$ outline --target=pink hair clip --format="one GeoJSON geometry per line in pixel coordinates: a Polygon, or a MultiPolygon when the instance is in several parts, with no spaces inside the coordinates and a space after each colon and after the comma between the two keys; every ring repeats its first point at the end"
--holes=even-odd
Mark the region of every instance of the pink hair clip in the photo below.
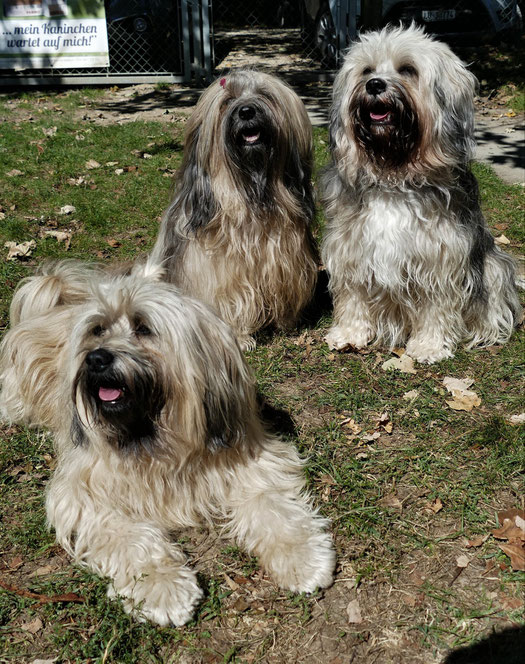
{"type": "Polygon", "coordinates": [[[225,88],[226,82],[226,78],[221,78],[219,83],[222,88],[225,88]]]}

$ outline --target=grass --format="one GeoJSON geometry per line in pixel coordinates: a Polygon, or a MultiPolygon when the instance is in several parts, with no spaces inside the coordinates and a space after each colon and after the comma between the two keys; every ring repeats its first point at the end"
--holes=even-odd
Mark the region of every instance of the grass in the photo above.
{"type": "MultiPolygon", "coordinates": [[[[0,578],[8,587],[49,597],[75,592],[84,602],[43,602],[0,587],[0,663],[55,658],[60,662],[248,662],[315,661],[321,651],[332,659],[354,655],[357,661],[437,662],[450,649],[474,644],[493,629],[523,624],[520,586],[525,575],[514,570],[490,533],[497,526],[496,513],[502,508],[523,507],[524,430],[509,423],[509,417],[523,411],[523,335],[518,332],[504,348],[458,352],[455,358],[431,367],[418,366],[414,375],[383,371],[382,364],[390,355],[379,348],[356,354],[332,354],[321,340],[331,320],[327,309],[316,320],[289,334],[263,332],[247,358],[256,375],[261,397],[267,405],[269,423],[307,457],[307,484],[322,512],[331,518],[338,552],[338,578],[333,588],[310,597],[282,593],[260,574],[256,559],[205,531],[182,533],[179,540],[194,560],[205,595],[192,623],[180,629],[157,627],[130,619],[118,603],[106,600],[106,581],[71,563],[45,527],[44,490],[54,464],[51,441],[47,433],[5,426],[0,443],[0,578]],[[471,377],[482,406],[469,413],[452,411],[447,405],[444,376],[471,377]],[[364,624],[348,624],[345,606],[357,597],[364,617],[364,624]],[[468,555],[470,563],[455,581],[458,555],[468,555]],[[490,535],[480,547],[467,548],[466,541],[477,535],[490,535]],[[387,413],[393,429],[390,433],[377,424],[382,413],[387,413]],[[351,418],[360,432],[345,426],[351,418]]],[[[135,258],[147,252],[155,239],[160,215],[170,199],[172,171],[180,164],[183,123],[141,123],[101,126],[82,119],[82,106],[96,108],[101,92],[79,90],[60,93],[29,93],[0,99],[2,145],[0,246],[5,256],[0,262],[0,327],[8,327],[8,304],[15,285],[46,258],[67,257],[111,261],[135,258]],[[31,257],[24,261],[6,262],[4,242],[37,241],[31,257]],[[71,232],[70,248],[45,233],[50,230],[71,232]],[[60,215],[64,205],[74,205],[75,213],[60,215]],[[88,159],[100,165],[87,169],[88,159]],[[8,176],[14,168],[24,174],[8,176]]],[[[503,184],[487,166],[476,164],[485,213],[497,235],[505,233],[516,253],[524,242],[522,222],[525,197],[523,188],[503,184]]],[[[327,157],[327,130],[315,129],[316,178],[327,157]]]]}

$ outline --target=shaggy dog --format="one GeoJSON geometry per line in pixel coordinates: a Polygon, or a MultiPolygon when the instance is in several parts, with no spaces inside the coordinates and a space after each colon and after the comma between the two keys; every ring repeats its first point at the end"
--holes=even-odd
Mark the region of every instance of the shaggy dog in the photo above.
{"type": "Polygon", "coordinates": [[[251,70],[238,70],[216,81],[204,92],[188,122],[182,165],[178,174],[174,197],[164,216],[151,258],[167,268],[167,278],[183,291],[213,306],[224,320],[233,327],[243,348],[254,346],[252,334],[270,322],[282,328],[290,327],[311,298],[316,281],[318,265],[309,228],[314,212],[311,178],[312,158],[312,130],[304,105],[290,87],[274,76],[251,70]]]}
{"type": "Polygon", "coordinates": [[[471,347],[507,342],[520,315],[513,263],[495,244],[480,210],[478,186],[469,166],[474,148],[473,129],[475,78],[447,46],[424,34],[422,30],[413,26],[407,29],[390,27],[364,35],[350,49],[335,80],[330,126],[332,161],[323,178],[323,197],[328,223],[321,254],[328,273],[334,304],[334,322],[325,339],[332,348],[362,347],[372,341],[391,347],[406,344],[406,352],[420,362],[432,363],[452,356],[459,341],[471,347]]]}
{"type": "Polygon", "coordinates": [[[156,623],[181,625],[190,620],[202,594],[193,571],[186,564],[183,553],[168,535],[176,529],[214,521],[222,525],[224,533],[253,554],[281,587],[297,592],[308,592],[331,584],[335,560],[326,520],[317,515],[303,489],[302,464],[294,448],[265,431],[258,415],[253,380],[231,329],[205,305],[179,293],[174,286],[160,281],[157,269],[147,265],[135,268],[132,274],[112,277],[73,263],[64,263],[24,282],[15,295],[12,307],[13,325],[2,342],[0,358],[0,411],[10,421],[47,426],[54,435],[58,463],[47,490],[47,515],[61,545],[79,562],[111,580],[109,594],[122,597],[126,610],[156,623]]]}

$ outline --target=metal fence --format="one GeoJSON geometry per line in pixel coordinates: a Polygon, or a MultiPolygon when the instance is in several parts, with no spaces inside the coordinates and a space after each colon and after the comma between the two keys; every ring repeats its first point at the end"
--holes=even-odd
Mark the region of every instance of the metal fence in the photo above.
{"type": "Polygon", "coordinates": [[[65,84],[112,84],[150,82],[186,82],[207,80],[211,76],[213,49],[211,23],[211,0],[153,0],[148,3],[138,0],[129,0],[125,3],[105,0],[110,65],[106,67],[78,68],[0,69],[0,85],[65,84]]]}
{"type": "Polygon", "coordinates": [[[0,85],[43,84],[68,84],[166,82],[205,82],[212,78],[214,71],[224,65],[223,61],[233,46],[238,49],[242,41],[259,37],[259,45],[271,34],[269,49],[282,48],[302,62],[303,72],[309,68],[318,75],[336,69],[346,48],[362,28],[377,28],[389,22],[416,22],[445,40],[478,43],[479,39],[521,34],[522,24],[519,0],[250,0],[111,0],[105,0],[110,63],[108,67],[70,69],[48,68],[15,70],[0,69],[0,85]]]}

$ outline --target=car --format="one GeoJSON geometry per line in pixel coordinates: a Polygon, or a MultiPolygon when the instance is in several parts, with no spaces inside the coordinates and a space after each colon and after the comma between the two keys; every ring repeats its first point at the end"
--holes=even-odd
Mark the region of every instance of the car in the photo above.
{"type": "MultiPolygon", "coordinates": [[[[379,28],[389,24],[409,23],[413,21],[417,24],[425,27],[426,31],[446,41],[468,45],[481,41],[493,41],[500,38],[511,38],[522,33],[523,27],[522,14],[517,0],[441,0],[437,2],[430,0],[383,0],[380,24],[371,27],[379,28]]],[[[305,40],[314,46],[320,59],[325,65],[334,66],[337,60],[338,46],[333,8],[336,4],[327,0],[297,0],[299,5],[296,10],[305,40]]],[[[356,15],[356,32],[362,27],[361,12],[361,1],[357,0],[356,15]]]]}
{"type": "Polygon", "coordinates": [[[425,27],[426,31],[446,41],[465,45],[507,37],[511,37],[522,31],[522,16],[517,0],[441,0],[435,3],[429,0],[415,1],[383,0],[383,24],[415,21],[416,23],[425,27]]]}

